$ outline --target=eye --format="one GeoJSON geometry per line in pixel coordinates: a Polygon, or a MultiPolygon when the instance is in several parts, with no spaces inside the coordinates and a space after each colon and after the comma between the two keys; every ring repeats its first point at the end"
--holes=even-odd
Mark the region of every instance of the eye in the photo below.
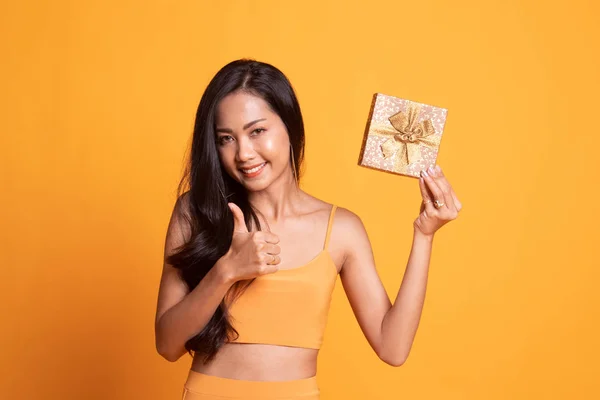
{"type": "Polygon", "coordinates": [[[233,137],[229,135],[226,135],[218,137],[217,141],[219,145],[223,145],[233,140],[233,137]]]}
{"type": "Polygon", "coordinates": [[[267,131],[263,128],[258,128],[254,129],[251,133],[253,135],[257,135],[265,131],[267,131]]]}

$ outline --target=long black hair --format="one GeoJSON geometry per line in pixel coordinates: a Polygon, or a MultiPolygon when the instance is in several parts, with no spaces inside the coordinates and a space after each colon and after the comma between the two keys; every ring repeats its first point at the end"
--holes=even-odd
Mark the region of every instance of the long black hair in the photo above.
{"type": "MultiPolygon", "coordinates": [[[[220,163],[216,141],[215,124],[217,105],[226,96],[232,93],[242,91],[261,97],[281,119],[287,128],[290,144],[290,159],[297,181],[304,154],[304,125],[298,101],[290,82],[280,70],[270,64],[249,59],[240,59],[225,65],[208,84],[197,109],[190,156],[178,188],[179,201],[186,206],[182,215],[189,227],[190,237],[185,243],[165,260],[178,269],[189,290],[193,290],[215,264],[230,248],[233,230],[233,216],[227,204],[231,201],[241,207],[248,226],[260,231],[261,227],[257,215],[249,203],[246,189],[227,174],[220,163]]],[[[186,342],[185,347],[189,353],[201,354],[206,362],[212,360],[222,345],[228,341],[237,338],[238,333],[234,328],[228,312],[229,299],[235,299],[253,280],[234,284],[204,328],[196,335],[186,342]]]]}

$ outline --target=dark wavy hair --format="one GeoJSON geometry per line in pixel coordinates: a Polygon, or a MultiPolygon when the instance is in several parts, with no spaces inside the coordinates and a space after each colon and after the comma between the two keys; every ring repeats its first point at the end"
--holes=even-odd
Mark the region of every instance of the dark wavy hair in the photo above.
{"type": "MultiPolygon", "coordinates": [[[[177,269],[191,292],[230,247],[233,230],[233,216],[227,204],[232,201],[242,209],[248,226],[253,230],[260,230],[261,226],[255,211],[249,203],[247,192],[243,186],[228,175],[221,165],[218,154],[215,121],[217,106],[224,97],[232,93],[242,91],[262,98],[281,119],[286,126],[291,146],[290,160],[295,171],[299,171],[303,160],[305,139],[303,119],[298,101],[290,82],[280,70],[270,64],[249,59],[240,59],[225,65],[211,80],[202,96],[197,110],[193,134],[191,152],[178,188],[179,201],[185,197],[185,211],[182,215],[190,230],[189,240],[165,260],[177,269]]],[[[223,344],[238,337],[238,332],[234,329],[228,310],[229,301],[238,297],[253,280],[235,282],[205,327],[196,335],[186,342],[185,347],[188,352],[202,355],[205,362],[212,360],[223,344]]],[[[299,173],[295,172],[295,180],[299,180],[299,173]]]]}

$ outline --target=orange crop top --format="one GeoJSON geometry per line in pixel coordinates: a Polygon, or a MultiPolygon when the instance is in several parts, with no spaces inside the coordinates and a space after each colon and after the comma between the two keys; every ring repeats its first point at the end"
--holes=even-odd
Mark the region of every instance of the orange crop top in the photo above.
{"type": "Polygon", "coordinates": [[[322,343],[330,305],[332,292],[338,275],[336,266],[327,248],[336,206],[333,205],[329,218],[324,246],[320,253],[307,263],[299,267],[278,270],[277,272],[257,277],[241,296],[229,308],[233,326],[239,332],[239,337],[231,342],[269,344],[318,349],[322,343]]]}

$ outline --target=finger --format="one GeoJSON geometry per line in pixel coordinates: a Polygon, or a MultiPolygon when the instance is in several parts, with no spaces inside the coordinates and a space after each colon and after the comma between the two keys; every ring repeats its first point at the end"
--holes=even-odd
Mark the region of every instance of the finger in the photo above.
{"type": "Polygon", "coordinates": [[[242,232],[247,233],[249,232],[247,226],[245,222],[244,215],[241,209],[234,203],[227,203],[233,215],[234,223],[234,232],[242,232]]]}
{"type": "Polygon", "coordinates": [[[263,241],[267,243],[275,244],[279,243],[279,237],[276,235],[270,232],[266,231],[258,231],[257,233],[256,231],[257,239],[258,239],[263,241]]]}
{"type": "Polygon", "coordinates": [[[276,244],[266,243],[265,244],[262,251],[263,251],[268,254],[276,255],[281,253],[281,247],[277,246],[276,244]]]}
{"type": "Polygon", "coordinates": [[[440,188],[437,184],[432,175],[433,171],[431,168],[426,171],[423,171],[424,175],[424,180],[428,188],[431,192],[433,196],[433,201],[437,200],[445,203],[444,196],[440,188]]]}
{"type": "Polygon", "coordinates": [[[451,210],[455,210],[455,206],[454,201],[451,195],[451,189],[450,185],[446,179],[439,165],[436,165],[431,168],[433,177],[437,185],[440,189],[442,193],[444,205],[451,210]]]}
{"type": "Polygon", "coordinates": [[[422,206],[422,210],[426,210],[429,215],[430,213],[434,211],[433,200],[426,186],[425,180],[425,176],[422,170],[421,175],[419,179],[419,185],[421,193],[423,200],[422,206]]]}
{"type": "Polygon", "coordinates": [[[262,254],[260,257],[260,261],[265,265],[276,265],[280,263],[280,256],[276,255],[268,254],[262,254]]]}
{"type": "Polygon", "coordinates": [[[454,205],[458,213],[462,208],[462,204],[458,199],[452,187],[450,187],[450,194],[453,200],[454,205]]]}
{"type": "Polygon", "coordinates": [[[420,177],[419,180],[419,185],[422,198],[425,204],[429,201],[433,201],[428,191],[424,180],[424,176],[422,172],[420,177]]]}
{"type": "Polygon", "coordinates": [[[266,264],[271,265],[279,265],[281,261],[281,260],[280,256],[276,255],[272,255],[271,258],[271,260],[266,264]]]}
{"type": "Polygon", "coordinates": [[[437,169],[438,167],[437,172],[440,177],[440,179],[446,183],[449,189],[450,195],[453,201],[453,203],[457,211],[460,211],[462,208],[462,204],[458,199],[451,185],[445,176],[445,175],[440,166],[438,164],[437,169]]]}
{"type": "Polygon", "coordinates": [[[277,261],[273,261],[273,263],[267,263],[264,268],[261,268],[261,273],[259,274],[264,275],[271,274],[277,272],[279,269],[279,265],[278,267],[279,261],[280,260],[275,260],[277,261]]]}
{"type": "Polygon", "coordinates": [[[460,212],[462,208],[463,207],[461,202],[458,199],[454,191],[452,191],[452,195],[454,200],[454,203],[458,212],[460,212]]]}

